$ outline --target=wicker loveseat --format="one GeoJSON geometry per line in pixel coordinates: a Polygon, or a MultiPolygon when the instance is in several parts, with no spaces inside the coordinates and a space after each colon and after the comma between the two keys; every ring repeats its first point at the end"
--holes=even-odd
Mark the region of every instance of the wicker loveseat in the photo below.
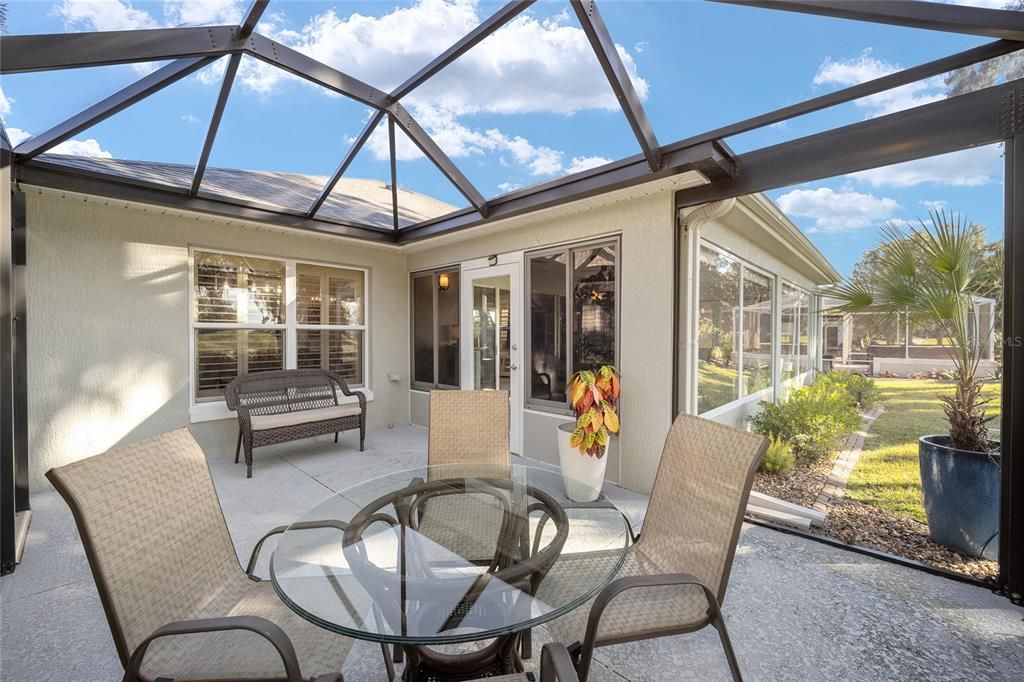
{"type": "Polygon", "coordinates": [[[239,461],[240,450],[244,447],[248,478],[252,476],[252,448],[333,433],[337,442],[338,432],[358,428],[360,432],[360,452],[364,447],[366,424],[366,397],[360,392],[350,390],[345,380],[335,373],[318,369],[298,369],[269,371],[242,375],[229,382],[225,394],[227,406],[238,414],[239,433],[235,462],[239,461]],[[359,403],[339,404],[338,392],[346,396],[354,396],[359,403]]]}

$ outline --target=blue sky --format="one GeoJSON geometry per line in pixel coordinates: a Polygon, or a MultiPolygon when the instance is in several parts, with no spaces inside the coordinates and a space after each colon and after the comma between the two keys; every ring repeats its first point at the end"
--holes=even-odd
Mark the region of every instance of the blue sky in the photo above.
{"type": "MultiPolygon", "coordinates": [[[[986,39],[698,2],[604,2],[600,6],[662,144],[980,44],[986,39]]],[[[411,95],[405,104],[487,197],[640,151],[566,2],[540,2],[411,95]]],[[[1002,220],[1003,174],[1000,149],[993,147],[768,192],[844,274],[861,251],[877,243],[878,225],[886,219],[908,221],[925,216],[929,206],[961,211],[999,235],[1002,220]]],[[[275,0],[257,30],[385,90],[391,89],[499,7],[500,2],[310,2],[275,0]]],[[[368,116],[366,108],[245,58],[211,157],[211,165],[325,175],[333,170],[368,116]]],[[[62,149],[67,152],[194,164],[220,81],[223,60],[88,130],[62,149]]],[[[237,23],[247,0],[128,2],[124,0],[10,1],[7,31],[13,34],[237,23]]],[[[0,114],[15,141],[40,132],[146,73],[154,65],[130,65],[3,77],[0,114]]],[[[727,140],[739,152],[941,99],[947,94],[940,78],[727,140]]],[[[399,184],[463,206],[466,202],[407,140],[400,139],[399,184]]],[[[354,177],[387,178],[386,134],[377,134],[348,173],[354,177]]]]}

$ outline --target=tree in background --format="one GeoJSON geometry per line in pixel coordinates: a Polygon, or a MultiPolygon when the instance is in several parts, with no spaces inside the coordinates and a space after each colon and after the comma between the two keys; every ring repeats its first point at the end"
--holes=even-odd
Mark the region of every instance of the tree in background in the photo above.
{"type": "MultiPolygon", "coordinates": [[[[1024,55],[1020,51],[956,70],[946,75],[945,82],[949,96],[956,96],[1024,77],[1024,55]]],[[[1003,7],[1007,10],[1016,11],[1024,11],[1024,0],[1012,0],[1003,7]]]]}

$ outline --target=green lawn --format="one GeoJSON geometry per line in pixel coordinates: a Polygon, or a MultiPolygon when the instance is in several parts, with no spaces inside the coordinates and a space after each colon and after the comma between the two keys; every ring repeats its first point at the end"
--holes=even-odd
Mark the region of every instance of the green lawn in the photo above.
{"type": "MultiPolygon", "coordinates": [[[[850,478],[846,494],[849,498],[925,523],[925,517],[921,499],[917,438],[922,435],[944,433],[948,431],[940,401],[935,397],[940,393],[952,393],[953,387],[949,381],[875,378],[886,411],[877,419],[868,436],[861,456],[850,478]]],[[[988,406],[988,413],[998,414],[1000,384],[992,381],[984,387],[984,395],[994,398],[988,406]]]]}

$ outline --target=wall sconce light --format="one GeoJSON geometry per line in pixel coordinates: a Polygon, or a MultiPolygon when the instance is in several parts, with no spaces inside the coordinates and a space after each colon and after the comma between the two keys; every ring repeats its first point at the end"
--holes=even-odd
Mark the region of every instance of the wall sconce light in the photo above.
{"type": "Polygon", "coordinates": [[[498,261],[498,256],[496,255],[491,255],[489,256],[488,257],[488,262],[489,266],[493,266],[497,265],[498,261]]]}
{"type": "Polygon", "coordinates": [[[438,289],[441,291],[447,291],[449,287],[449,275],[446,273],[442,273],[438,275],[438,289]]]}

